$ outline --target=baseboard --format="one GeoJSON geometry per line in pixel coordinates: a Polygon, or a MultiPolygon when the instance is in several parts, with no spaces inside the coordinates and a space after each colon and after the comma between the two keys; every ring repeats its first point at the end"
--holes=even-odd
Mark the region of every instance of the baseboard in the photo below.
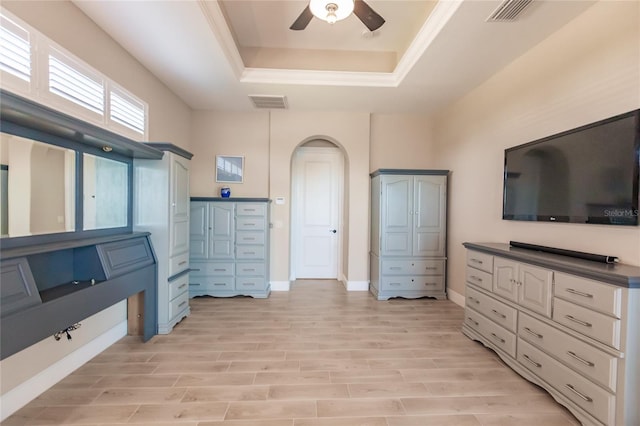
{"type": "Polygon", "coordinates": [[[369,282],[367,281],[345,281],[346,285],[345,287],[347,291],[368,291],[369,289],[369,282]]]}
{"type": "Polygon", "coordinates": [[[290,291],[290,281],[271,281],[270,283],[271,287],[271,291],[275,292],[280,291],[290,291]]]}
{"type": "Polygon", "coordinates": [[[0,397],[0,421],[3,421],[11,415],[87,362],[123,337],[127,335],[127,321],[125,320],[70,354],[66,356],[46,369],[42,371],[35,376],[9,391],[0,397]]]}
{"type": "Polygon", "coordinates": [[[465,297],[459,293],[456,292],[450,289],[447,289],[447,291],[448,299],[452,301],[454,303],[464,308],[465,306],[465,297]]]}

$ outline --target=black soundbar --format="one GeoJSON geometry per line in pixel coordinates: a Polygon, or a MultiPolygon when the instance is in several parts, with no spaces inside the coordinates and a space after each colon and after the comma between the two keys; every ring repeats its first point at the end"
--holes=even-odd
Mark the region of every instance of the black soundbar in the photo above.
{"type": "Polygon", "coordinates": [[[619,261],[618,257],[576,251],[556,248],[525,243],[513,241],[510,241],[510,246],[520,248],[539,251],[566,256],[609,264],[618,262],[619,261]]]}

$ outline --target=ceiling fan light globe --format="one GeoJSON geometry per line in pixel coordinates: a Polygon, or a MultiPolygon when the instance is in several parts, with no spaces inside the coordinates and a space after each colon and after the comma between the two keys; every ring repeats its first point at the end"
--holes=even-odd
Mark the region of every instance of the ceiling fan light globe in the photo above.
{"type": "Polygon", "coordinates": [[[332,23],[346,18],[354,11],[354,0],[310,0],[309,7],[313,15],[318,18],[327,22],[332,23]]]}

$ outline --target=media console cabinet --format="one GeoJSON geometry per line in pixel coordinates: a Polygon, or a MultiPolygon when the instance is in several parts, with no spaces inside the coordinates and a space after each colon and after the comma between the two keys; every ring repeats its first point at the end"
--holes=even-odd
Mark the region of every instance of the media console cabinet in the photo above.
{"type": "Polygon", "coordinates": [[[544,388],[556,401],[565,406],[585,425],[627,426],[640,425],[640,332],[640,267],[601,263],[523,249],[495,243],[464,243],[467,253],[464,334],[494,350],[506,364],[528,380],[544,388]]]}

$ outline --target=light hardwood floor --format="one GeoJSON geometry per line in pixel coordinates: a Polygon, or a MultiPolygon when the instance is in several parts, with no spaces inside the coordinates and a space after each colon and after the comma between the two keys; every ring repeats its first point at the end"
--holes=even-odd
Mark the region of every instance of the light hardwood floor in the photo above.
{"type": "Polygon", "coordinates": [[[2,423],[6,425],[111,425],[250,426],[507,426],[566,426],[579,424],[568,412],[543,391],[516,375],[491,351],[460,334],[464,311],[451,302],[427,299],[378,301],[365,292],[349,293],[336,281],[297,281],[289,293],[272,293],[268,299],[234,298],[192,298],[192,315],[180,323],[170,335],[157,336],[145,344],[132,336],[122,339],[2,423]]]}

